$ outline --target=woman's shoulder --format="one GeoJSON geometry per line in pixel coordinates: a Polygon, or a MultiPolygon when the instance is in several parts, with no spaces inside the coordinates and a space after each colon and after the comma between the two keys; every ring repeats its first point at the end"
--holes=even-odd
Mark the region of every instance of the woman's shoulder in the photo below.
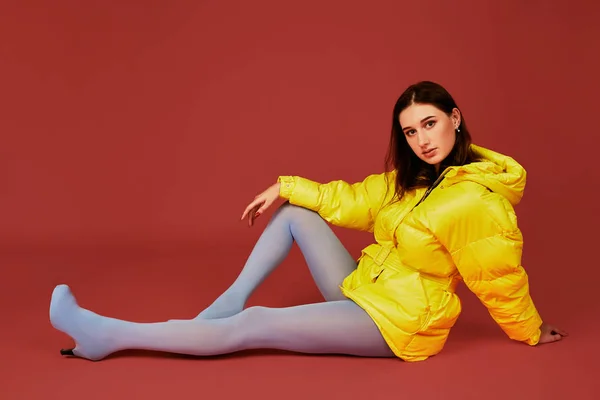
{"type": "Polygon", "coordinates": [[[433,234],[438,240],[454,249],[462,247],[469,241],[493,237],[499,235],[518,235],[519,230],[516,215],[510,203],[502,196],[489,190],[474,182],[463,182],[441,190],[431,200],[429,206],[421,210],[415,217],[421,220],[425,228],[433,234]]]}
{"type": "Polygon", "coordinates": [[[463,221],[477,222],[492,221],[503,229],[512,230],[516,225],[516,214],[513,206],[509,200],[501,194],[493,191],[477,182],[464,181],[448,187],[446,191],[446,195],[439,199],[444,203],[443,211],[455,223],[459,223],[463,221]]]}
{"type": "Polygon", "coordinates": [[[356,184],[364,187],[368,191],[375,193],[383,191],[387,192],[391,190],[395,187],[396,181],[396,175],[397,175],[395,171],[384,171],[386,172],[373,173],[365,177],[362,181],[355,183],[356,184]]]}

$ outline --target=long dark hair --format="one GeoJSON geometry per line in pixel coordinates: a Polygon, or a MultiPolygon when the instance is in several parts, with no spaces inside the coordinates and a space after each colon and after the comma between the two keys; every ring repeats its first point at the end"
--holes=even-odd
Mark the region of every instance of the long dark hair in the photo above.
{"type": "MultiPolygon", "coordinates": [[[[390,143],[385,162],[386,169],[396,169],[395,199],[400,200],[406,192],[419,187],[428,187],[434,183],[438,175],[434,166],[427,163],[418,158],[408,144],[399,121],[399,116],[402,111],[413,104],[429,104],[434,106],[449,115],[452,113],[453,109],[458,107],[450,93],[439,84],[428,81],[422,81],[407,88],[398,99],[394,107],[390,143]]],[[[471,149],[471,137],[461,111],[461,119],[459,130],[456,134],[456,142],[451,152],[442,162],[439,169],[440,172],[450,166],[460,166],[477,160],[471,149]]]]}

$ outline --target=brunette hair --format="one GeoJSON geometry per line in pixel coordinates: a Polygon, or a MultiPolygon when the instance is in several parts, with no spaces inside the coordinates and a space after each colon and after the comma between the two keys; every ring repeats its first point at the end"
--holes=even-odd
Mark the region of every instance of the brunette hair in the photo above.
{"type": "MultiPolygon", "coordinates": [[[[390,143],[385,162],[386,169],[393,169],[397,171],[396,177],[395,194],[396,199],[400,201],[406,192],[419,187],[427,187],[433,184],[437,176],[435,167],[419,159],[408,144],[399,121],[399,114],[412,104],[427,104],[432,105],[448,115],[452,113],[453,109],[458,107],[455,101],[448,91],[439,84],[428,81],[422,81],[408,87],[398,99],[394,107],[390,143]]],[[[457,131],[455,145],[447,157],[441,162],[439,172],[450,166],[458,166],[474,162],[477,158],[471,149],[471,137],[461,111],[461,121],[457,131]]]]}

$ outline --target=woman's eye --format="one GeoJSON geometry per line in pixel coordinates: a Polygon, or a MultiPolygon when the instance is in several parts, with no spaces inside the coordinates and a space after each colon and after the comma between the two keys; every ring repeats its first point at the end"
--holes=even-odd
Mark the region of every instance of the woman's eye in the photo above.
{"type": "Polygon", "coordinates": [[[435,125],[435,121],[428,121],[426,124],[427,127],[431,127],[435,125]]]}

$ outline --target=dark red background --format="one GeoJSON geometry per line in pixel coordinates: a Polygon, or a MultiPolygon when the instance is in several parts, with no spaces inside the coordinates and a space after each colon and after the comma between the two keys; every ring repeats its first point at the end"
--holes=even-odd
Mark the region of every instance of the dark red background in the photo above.
{"type": "MultiPolygon", "coordinates": [[[[417,395],[421,398],[502,398],[565,398],[567,392],[580,399],[594,397],[598,325],[597,285],[598,169],[599,11],[594,1],[401,1],[120,1],[97,2],[57,1],[3,1],[0,8],[0,310],[3,316],[1,390],[5,399],[131,397],[138,390],[151,396],[225,398],[248,394],[292,398],[384,398],[417,395]],[[70,341],[50,327],[47,315],[50,291],[58,283],[70,283],[81,304],[104,314],[137,321],[154,321],[195,315],[234,279],[267,220],[250,230],[238,220],[246,204],[280,175],[295,174],[323,182],[334,179],[356,181],[382,170],[394,102],[405,87],[423,78],[444,84],[457,99],[477,143],[516,157],[529,171],[526,197],[517,210],[526,241],[524,263],[530,275],[533,295],[543,317],[572,333],[563,343],[531,348],[507,340],[472,295],[461,288],[466,308],[442,355],[420,364],[338,357],[315,357],[265,352],[203,360],[133,354],[96,363],[62,359],[57,352],[70,341]]],[[[289,259],[252,298],[252,304],[283,306],[320,300],[296,248],[289,259]]],[[[368,234],[335,229],[353,255],[372,240],[368,234]]]]}

